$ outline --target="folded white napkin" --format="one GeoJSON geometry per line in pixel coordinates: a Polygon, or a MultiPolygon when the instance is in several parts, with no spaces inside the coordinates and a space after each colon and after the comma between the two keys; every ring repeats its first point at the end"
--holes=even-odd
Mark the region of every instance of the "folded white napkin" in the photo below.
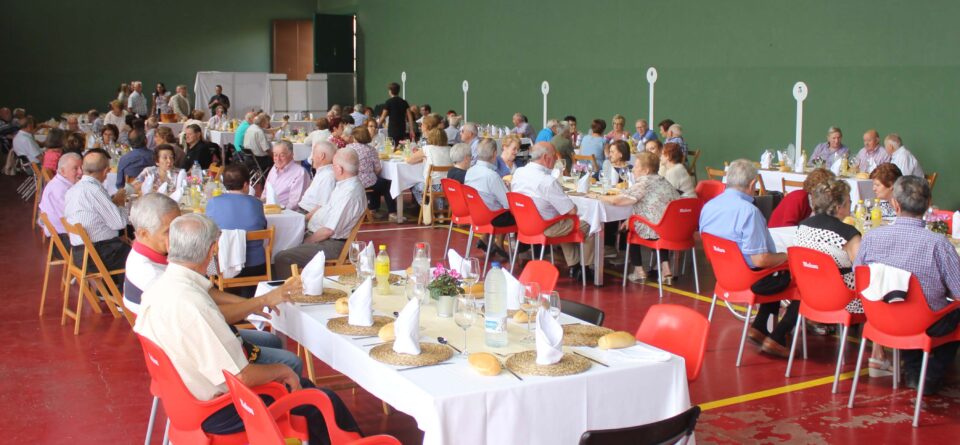
{"type": "Polygon", "coordinates": [[[151,174],[144,179],[144,181],[141,186],[141,195],[149,194],[153,188],[155,180],[155,175],[151,174]]]}
{"type": "Polygon", "coordinates": [[[168,192],[168,184],[169,183],[165,182],[158,187],[157,188],[156,192],[158,193],[165,194],[168,192]]]}
{"type": "Polygon", "coordinates": [[[524,291],[522,284],[505,269],[501,269],[505,277],[507,301],[507,310],[519,310],[521,306],[522,298],[524,291]]]}
{"type": "Polygon", "coordinates": [[[551,365],[560,361],[563,356],[562,345],[563,347],[563,332],[562,327],[557,320],[550,315],[550,311],[544,310],[539,310],[536,316],[536,330],[535,334],[537,355],[536,362],[539,365],[551,365]]]}
{"type": "Polygon", "coordinates": [[[463,257],[457,253],[454,249],[448,249],[448,264],[450,269],[455,271],[460,272],[463,260],[463,257]]]}
{"type": "Polygon", "coordinates": [[[842,162],[842,158],[838,157],[832,164],[830,167],[831,172],[832,172],[836,175],[840,175],[840,171],[842,162]]]}
{"type": "Polygon", "coordinates": [[[267,182],[265,186],[263,194],[265,199],[266,204],[277,204],[277,195],[271,183],[267,182]]]}
{"type": "MultiPolygon", "coordinates": [[[[180,202],[184,192],[184,188],[181,186],[179,186],[169,195],[171,199],[178,203],[180,202]]],[[[166,184],[163,184],[161,187],[165,189],[166,184]]]]}
{"type": "Polygon", "coordinates": [[[323,283],[325,271],[325,254],[321,249],[302,270],[301,275],[301,279],[303,286],[304,293],[307,295],[321,295],[323,292],[323,283]]]}
{"type": "Polygon", "coordinates": [[[632,347],[606,350],[605,354],[608,358],[629,361],[648,361],[665,362],[670,360],[672,355],[668,352],[642,344],[638,344],[632,347]]]}
{"type": "Polygon", "coordinates": [[[766,150],[762,155],[760,160],[761,166],[761,168],[769,169],[771,167],[773,155],[772,154],[769,150],[766,150]]]}
{"type": "Polygon", "coordinates": [[[223,277],[228,278],[236,277],[244,266],[246,258],[246,231],[241,229],[235,229],[233,230],[222,230],[219,240],[218,253],[218,260],[220,271],[223,277]]]}
{"type": "Polygon", "coordinates": [[[181,189],[185,187],[186,185],[187,172],[185,169],[181,169],[174,183],[174,186],[181,189]]]}
{"type": "Polygon", "coordinates": [[[586,193],[589,191],[590,183],[590,175],[585,174],[577,181],[577,192],[582,193],[586,193]]]}
{"type": "Polygon", "coordinates": [[[375,258],[373,247],[373,242],[368,242],[365,248],[361,253],[359,260],[359,266],[358,270],[362,272],[368,272],[371,276],[374,272],[375,258]]]}
{"type": "Polygon", "coordinates": [[[398,316],[394,323],[395,338],[393,348],[395,352],[403,354],[418,355],[421,353],[419,342],[419,328],[420,302],[416,299],[411,299],[404,307],[398,316]]]}
{"type": "Polygon", "coordinates": [[[861,292],[865,299],[872,301],[898,302],[904,300],[909,285],[911,273],[907,271],[891,266],[879,263],[873,263],[869,265],[870,273],[870,283],[868,287],[861,292]]]}
{"type": "Polygon", "coordinates": [[[355,326],[364,326],[368,327],[373,325],[372,312],[372,290],[373,292],[372,278],[367,278],[350,296],[348,302],[349,311],[348,324],[355,326]]]}

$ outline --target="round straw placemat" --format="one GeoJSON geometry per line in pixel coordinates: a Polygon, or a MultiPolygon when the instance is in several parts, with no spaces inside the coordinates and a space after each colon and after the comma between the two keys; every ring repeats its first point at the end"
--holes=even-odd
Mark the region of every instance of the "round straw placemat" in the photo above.
{"type": "Polygon", "coordinates": [[[573,375],[585,372],[591,367],[590,361],[578,355],[567,353],[564,354],[560,361],[552,365],[538,365],[536,362],[536,350],[530,350],[514,354],[505,360],[505,366],[509,369],[520,374],[536,376],[560,376],[573,375]]]}
{"type": "Polygon", "coordinates": [[[393,349],[394,342],[391,341],[377,346],[371,349],[369,353],[370,357],[383,363],[399,366],[419,366],[436,364],[447,360],[451,357],[453,352],[451,348],[445,345],[420,342],[421,355],[414,355],[397,353],[393,349]]]}
{"type": "Polygon", "coordinates": [[[328,287],[325,287],[321,295],[306,295],[301,291],[291,295],[291,301],[298,303],[312,304],[325,303],[334,303],[337,299],[348,296],[345,291],[328,287]]]}
{"type": "Polygon", "coordinates": [[[615,331],[610,329],[592,325],[580,324],[562,325],[564,334],[562,343],[566,346],[580,346],[597,347],[599,338],[615,331]]]}
{"type": "Polygon", "coordinates": [[[382,326],[395,320],[393,318],[385,316],[373,315],[373,325],[368,327],[349,325],[347,316],[330,319],[327,323],[327,328],[332,332],[345,335],[377,335],[382,326]]]}

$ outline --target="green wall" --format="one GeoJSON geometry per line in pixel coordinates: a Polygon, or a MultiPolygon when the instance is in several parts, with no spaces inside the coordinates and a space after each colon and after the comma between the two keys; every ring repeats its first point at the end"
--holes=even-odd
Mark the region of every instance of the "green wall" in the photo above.
{"type": "Polygon", "coordinates": [[[583,127],[593,118],[622,113],[630,120],[646,116],[648,95],[645,72],[650,65],[658,68],[656,120],[669,117],[683,124],[686,138],[693,147],[704,149],[699,168],[739,157],[757,159],[764,148],[784,146],[794,140],[795,107],[790,88],[800,79],[811,89],[804,110],[804,145],[807,149],[824,140],[827,127],[838,124],[845,132],[844,142],[855,151],[862,147],[861,133],[870,128],[899,133],[927,171],[940,172],[935,195],[939,206],[957,208],[960,198],[950,194],[960,186],[960,177],[949,167],[957,161],[957,105],[960,94],[960,27],[956,26],[960,3],[952,1],[826,0],[679,1],[577,0],[534,1],[364,0],[318,1],[320,13],[358,13],[362,99],[373,104],[386,99],[385,84],[408,72],[407,99],[413,103],[430,103],[436,111],[462,110],[461,81],[470,80],[470,120],[507,125],[514,110],[524,112],[538,128],[543,114],[539,83],[550,80],[550,117],[575,114],[583,127]]]}
{"type": "Polygon", "coordinates": [[[108,101],[116,97],[119,83],[142,79],[149,95],[156,82],[164,82],[171,92],[177,84],[187,84],[191,98],[196,71],[240,71],[267,72],[271,66],[271,23],[273,19],[312,19],[316,9],[315,0],[302,0],[213,2],[174,0],[158,2],[106,0],[93,2],[73,2],[3,1],[3,25],[0,29],[0,56],[4,61],[0,66],[0,105],[24,107],[38,118],[45,119],[66,111],[84,111],[91,108],[106,109],[108,101]]]}

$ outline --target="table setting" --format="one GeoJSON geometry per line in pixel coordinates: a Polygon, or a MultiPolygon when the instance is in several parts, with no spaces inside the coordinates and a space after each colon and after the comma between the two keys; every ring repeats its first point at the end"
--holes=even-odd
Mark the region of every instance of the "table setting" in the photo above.
{"type": "MultiPolygon", "coordinates": [[[[575,443],[584,430],[623,427],[667,418],[690,407],[683,358],[637,342],[631,334],[598,327],[561,313],[557,294],[555,310],[550,295],[533,288],[530,301],[540,301],[524,308],[535,324],[532,334],[521,322],[506,322],[507,346],[491,347],[486,345],[482,299],[469,295],[456,295],[451,313],[441,316],[441,305],[423,292],[413,292],[409,283],[418,280],[403,270],[391,272],[404,278],[384,291],[373,285],[369,267],[360,267],[358,277],[324,277],[308,264],[304,271],[305,290],[308,282],[349,292],[345,316],[341,304],[284,303],[270,321],[274,328],[302,344],[320,359],[396,409],[414,417],[424,434],[424,443],[575,443]],[[341,330],[333,320],[346,319],[346,325],[370,330],[341,330]],[[550,421],[551,429],[531,428],[533,423],[550,421]],[[529,417],[529,422],[515,422],[519,412],[529,417]],[[388,320],[373,333],[377,317],[388,320]],[[586,411],[571,412],[569,406],[584,406],[586,411]]],[[[269,291],[277,282],[259,284],[257,294],[269,291]]],[[[520,298],[515,291],[512,306],[521,307],[520,298]]],[[[462,259],[462,264],[474,264],[468,259],[462,259]]]]}

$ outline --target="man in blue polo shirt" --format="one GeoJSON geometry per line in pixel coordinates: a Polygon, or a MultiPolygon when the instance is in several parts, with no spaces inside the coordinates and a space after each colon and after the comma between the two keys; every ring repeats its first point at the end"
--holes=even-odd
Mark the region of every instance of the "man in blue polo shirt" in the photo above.
{"type": "Polygon", "coordinates": [[[234,138],[234,145],[237,152],[241,151],[243,147],[243,142],[246,131],[253,122],[256,113],[251,112],[247,112],[244,117],[244,118],[237,127],[234,138]]]}
{"type": "Polygon", "coordinates": [[[538,134],[534,142],[550,142],[551,140],[558,132],[559,121],[555,119],[548,120],[546,125],[538,134]]]}
{"type": "MultiPolygon", "coordinates": [[[[753,203],[752,193],[758,178],[758,172],[751,161],[743,159],[733,162],[729,167],[726,178],[726,189],[723,193],[706,203],[701,211],[700,222],[701,232],[736,242],[747,264],[756,270],[774,267],[787,261],[787,254],[777,252],[765,220],[761,212],[753,203]]],[[[767,323],[769,316],[778,314],[780,307],[780,302],[767,303],[760,306],[757,317],[748,332],[748,338],[753,342],[761,345],[761,350],[769,354],[785,358],[789,355],[789,350],[786,346],[786,336],[793,329],[796,322],[799,306],[798,302],[792,301],[782,320],[777,323],[773,332],[768,332],[767,323]]]]}

